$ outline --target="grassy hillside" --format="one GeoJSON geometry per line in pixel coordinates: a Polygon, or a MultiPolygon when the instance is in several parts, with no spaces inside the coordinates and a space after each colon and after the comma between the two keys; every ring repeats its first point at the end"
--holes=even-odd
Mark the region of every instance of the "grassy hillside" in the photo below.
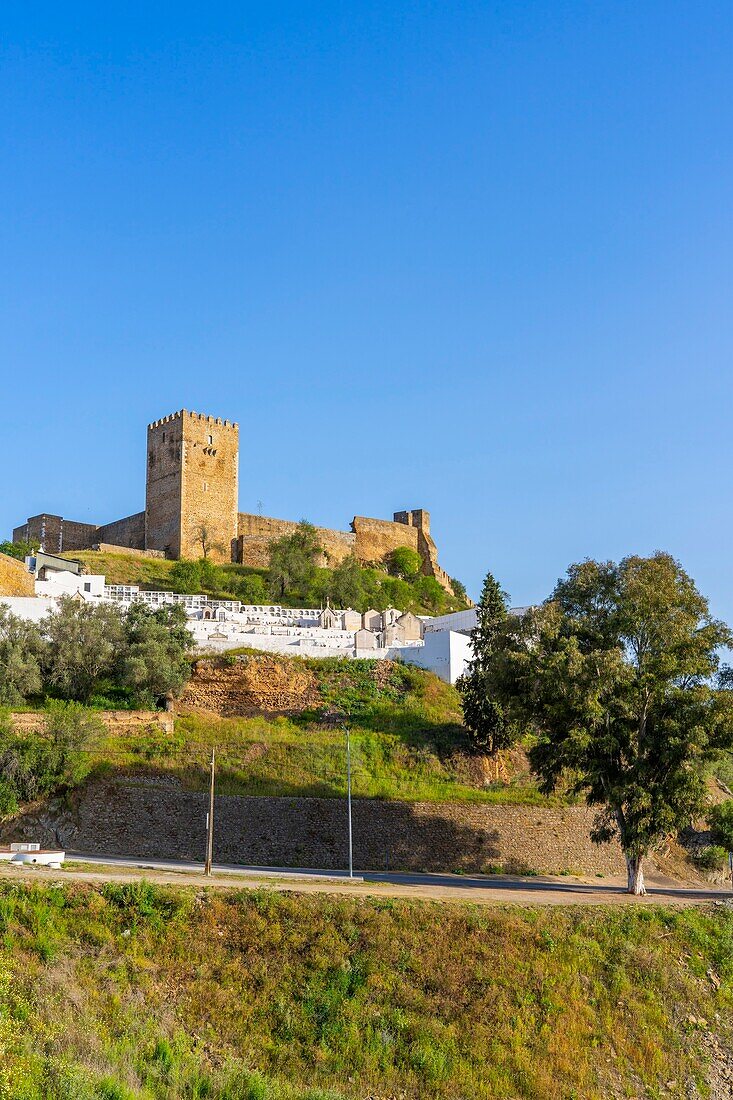
{"type": "Polygon", "coordinates": [[[375,1097],[557,1100],[705,1095],[706,1054],[717,1037],[728,1043],[733,1009],[733,913],[643,907],[521,910],[250,892],[202,892],[156,888],[143,883],[99,887],[0,885],[0,1094],[7,1100],[179,1100],[316,1100],[375,1097]]]}
{"type": "MultiPolygon", "coordinates": [[[[142,588],[192,592],[202,591],[218,598],[229,598],[257,604],[271,602],[271,596],[267,592],[267,571],[234,564],[225,564],[214,568],[212,577],[198,586],[182,587],[176,575],[177,562],[128,554],[86,550],[69,552],[62,556],[82,562],[90,573],[104,574],[110,584],[135,584],[142,588]]],[[[421,614],[441,614],[465,608],[467,604],[464,599],[446,593],[431,578],[415,577],[411,581],[389,575],[381,569],[363,567],[357,570],[363,592],[364,611],[369,605],[381,609],[391,606],[421,614]],[[423,590],[425,583],[433,589],[433,598],[429,599],[423,590]]],[[[287,606],[322,606],[329,596],[334,604],[343,605],[344,601],[337,598],[333,587],[336,571],[324,568],[315,569],[309,589],[306,593],[290,591],[272,601],[287,606]]]]}
{"type": "Polygon", "coordinates": [[[391,661],[319,660],[252,654],[200,663],[182,699],[174,741],[144,732],[123,740],[116,738],[105,746],[114,752],[114,766],[173,771],[191,788],[204,789],[208,782],[207,764],[212,744],[217,748],[221,794],[343,796],[345,789],[344,731],[324,721],[324,711],[336,710],[349,718],[352,746],[352,777],[354,796],[424,800],[524,802],[545,803],[524,767],[508,782],[486,783],[496,774],[468,750],[457,691],[430,673],[391,661]]]}

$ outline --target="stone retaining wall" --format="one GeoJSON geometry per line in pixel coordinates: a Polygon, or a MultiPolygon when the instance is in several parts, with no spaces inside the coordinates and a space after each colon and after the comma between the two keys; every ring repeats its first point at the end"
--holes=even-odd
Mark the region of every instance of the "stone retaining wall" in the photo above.
{"type": "MultiPolygon", "coordinates": [[[[168,734],[173,734],[175,713],[168,711],[129,711],[125,710],[107,711],[100,710],[91,712],[104,722],[109,732],[114,735],[127,735],[141,731],[152,726],[157,728],[168,734]]],[[[46,716],[43,712],[17,712],[10,715],[12,724],[16,733],[38,732],[44,728],[46,716]]]]}
{"type": "MultiPolygon", "coordinates": [[[[500,868],[512,872],[611,874],[623,871],[623,860],[617,845],[593,846],[588,835],[593,815],[584,807],[553,808],[371,800],[353,801],[354,860],[356,868],[368,870],[456,871],[477,872],[500,868]]],[[[80,795],[74,809],[55,818],[20,817],[6,833],[82,851],[118,855],[203,860],[208,795],[189,792],[168,777],[118,777],[92,782],[80,795]]],[[[344,800],[309,798],[271,798],[219,796],[215,806],[215,860],[258,865],[343,868],[347,865],[346,810],[344,800]]]]}

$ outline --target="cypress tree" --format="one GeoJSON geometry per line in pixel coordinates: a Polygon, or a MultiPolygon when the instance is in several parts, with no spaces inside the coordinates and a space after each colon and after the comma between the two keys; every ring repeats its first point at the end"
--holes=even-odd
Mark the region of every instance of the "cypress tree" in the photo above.
{"type": "Polygon", "coordinates": [[[477,625],[472,633],[472,659],[457,685],[461,696],[464,719],[472,743],[476,750],[492,755],[512,744],[515,738],[515,730],[506,717],[501,704],[492,698],[491,685],[491,663],[497,648],[499,632],[506,621],[508,613],[508,597],[490,572],[486,576],[477,610],[477,625]]]}

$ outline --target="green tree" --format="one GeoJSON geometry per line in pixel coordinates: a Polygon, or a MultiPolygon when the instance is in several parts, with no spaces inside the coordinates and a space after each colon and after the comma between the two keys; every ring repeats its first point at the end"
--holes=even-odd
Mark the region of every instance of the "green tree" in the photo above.
{"type": "Polygon", "coordinates": [[[88,701],[101,681],[112,673],[125,642],[124,615],[115,604],[78,602],[73,597],[61,597],[58,612],[49,612],[42,621],[41,629],[48,642],[45,652],[44,670],[48,683],[64,697],[84,702],[88,701]]]}
{"type": "Polygon", "coordinates": [[[268,588],[272,599],[278,601],[306,596],[315,578],[318,559],[322,552],[315,527],[303,519],[292,534],[283,536],[271,542],[268,575],[268,588]]]}
{"type": "Polygon", "coordinates": [[[192,526],[191,537],[195,545],[200,548],[203,560],[208,560],[212,553],[228,554],[228,550],[217,537],[212,525],[204,521],[199,521],[192,526]]]}
{"type": "Polygon", "coordinates": [[[708,822],[710,826],[712,843],[726,849],[726,851],[733,852],[733,799],[729,799],[712,808],[708,816],[708,822]]]}
{"type": "Polygon", "coordinates": [[[248,574],[234,581],[228,581],[227,586],[239,600],[246,604],[255,605],[262,605],[270,602],[263,578],[256,574],[248,574]]]}
{"type": "Polygon", "coordinates": [[[77,785],[89,771],[89,751],[104,735],[104,726],[97,716],[77,704],[55,701],[47,705],[43,732],[18,737],[7,717],[0,716],[0,814],[13,813],[23,804],[77,785]]]}
{"type": "Polygon", "coordinates": [[[181,559],[172,565],[169,575],[169,581],[172,591],[183,594],[200,594],[202,590],[200,569],[197,562],[185,559],[181,559]]]}
{"type": "Polygon", "coordinates": [[[516,738],[518,728],[509,719],[501,702],[496,698],[492,676],[493,663],[501,641],[501,632],[508,619],[508,597],[490,572],[486,576],[477,610],[477,624],[471,635],[472,647],[472,658],[465,673],[458,682],[465,724],[475,748],[491,755],[510,746],[516,738]]]}
{"type": "Polygon", "coordinates": [[[451,578],[450,583],[452,591],[457,600],[464,604],[468,603],[467,591],[465,585],[455,578],[451,578]]]}
{"type": "Polygon", "coordinates": [[[179,604],[167,605],[153,610],[141,603],[135,603],[129,608],[125,621],[125,643],[117,663],[116,678],[120,686],[126,689],[138,705],[155,706],[171,694],[178,694],[190,675],[190,664],[186,655],[195,642],[187,627],[186,613],[179,604]]]}
{"type": "Polygon", "coordinates": [[[420,603],[429,611],[438,615],[443,609],[446,601],[446,593],[442,586],[434,577],[426,576],[418,576],[413,583],[413,589],[420,603]]]}
{"type": "Polygon", "coordinates": [[[329,595],[334,606],[359,610],[366,610],[367,602],[366,598],[367,590],[365,585],[364,570],[352,553],[342,560],[331,573],[329,595]]]}
{"type": "Polygon", "coordinates": [[[44,649],[43,639],[37,626],[11,613],[6,604],[0,604],[0,704],[13,705],[22,704],[28,696],[40,693],[42,688],[41,659],[44,649]]]}
{"type": "Polygon", "coordinates": [[[386,555],[385,561],[388,571],[393,575],[409,581],[420,574],[422,563],[419,553],[413,548],[406,546],[399,546],[386,555]]]}
{"type": "Polygon", "coordinates": [[[19,542],[6,541],[0,542],[0,552],[22,561],[27,557],[35,555],[40,545],[39,541],[31,540],[29,541],[17,541],[19,542]]]}
{"type": "Polygon", "coordinates": [[[533,724],[537,738],[529,757],[546,794],[565,784],[599,809],[591,837],[600,843],[617,836],[626,857],[629,892],[644,894],[643,859],[671,834],[690,823],[704,808],[705,792],[700,763],[733,746],[733,692],[718,686],[719,648],[731,644],[730,629],[710,616],[708,605],[689,576],[671,556],[659,552],[650,558],[628,557],[619,563],[587,561],[572,566],[545,605],[508,624],[503,645],[493,663],[492,688],[516,717],[533,724]]]}

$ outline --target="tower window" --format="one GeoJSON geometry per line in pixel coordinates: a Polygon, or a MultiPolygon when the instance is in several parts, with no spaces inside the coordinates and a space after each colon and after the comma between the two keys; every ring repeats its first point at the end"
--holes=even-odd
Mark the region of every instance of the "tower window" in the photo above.
{"type": "Polygon", "coordinates": [[[213,445],[213,437],[210,433],[208,436],[208,445],[213,445]]]}
{"type": "Polygon", "coordinates": [[[166,439],[166,434],[164,431],[162,434],[162,442],[165,443],[166,439]]]}

